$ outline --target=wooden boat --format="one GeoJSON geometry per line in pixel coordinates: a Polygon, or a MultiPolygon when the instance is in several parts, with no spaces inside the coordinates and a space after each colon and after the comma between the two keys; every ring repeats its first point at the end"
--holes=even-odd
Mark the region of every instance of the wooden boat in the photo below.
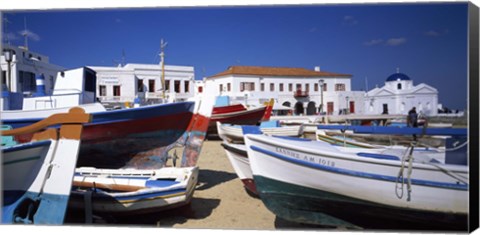
{"type": "MultiPolygon", "coordinates": [[[[297,137],[302,135],[303,131],[303,125],[287,126],[280,126],[278,121],[268,121],[260,123],[260,128],[262,132],[268,135],[285,136],[297,137]]],[[[218,134],[221,138],[230,142],[244,142],[242,129],[240,125],[228,124],[223,124],[217,121],[217,126],[218,134]]]]}
{"type": "Polygon", "coordinates": [[[267,105],[260,107],[249,109],[240,110],[238,105],[234,105],[231,107],[222,107],[220,112],[218,107],[214,108],[217,109],[216,114],[212,114],[210,125],[207,133],[218,134],[216,122],[220,122],[225,124],[248,125],[256,125],[263,121],[269,121],[270,117],[273,106],[273,99],[267,105]]]}
{"type": "Polygon", "coordinates": [[[129,216],[137,214],[144,214],[174,208],[188,204],[191,199],[198,180],[198,167],[186,167],[182,168],[168,167],[155,170],[115,169],[76,168],[73,184],[73,188],[69,205],[69,209],[86,211],[86,216],[91,218],[92,214],[100,215],[119,216],[129,216]]]}
{"type": "Polygon", "coordinates": [[[253,178],[247,153],[246,146],[243,144],[239,144],[229,143],[225,141],[220,145],[224,148],[228,158],[237,175],[244,185],[244,186],[251,194],[258,195],[253,178]]]}
{"type": "Polygon", "coordinates": [[[233,104],[231,105],[215,107],[213,109],[212,114],[215,115],[229,113],[233,112],[244,111],[248,109],[243,105],[241,104],[233,104]]]}
{"type": "MultiPolygon", "coordinates": [[[[467,165],[444,164],[433,161],[417,161],[415,157],[409,157],[413,152],[411,148],[402,155],[374,154],[366,152],[361,147],[354,152],[346,152],[327,143],[297,138],[276,137],[254,134],[247,134],[245,138],[248,154],[257,191],[266,207],[278,216],[284,219],[301,223],[325,225],[339,227],[400,230],[405,229],[466,231],[468,227],[468,205],[469,171],[467,165]]],[[[249,133],[248,129],[243,133],[249,133]]]]}
{"type": "MultiPolygon", "coordinates": [[[[213,99],[204,99],[204,101],[171,103],[146,106],[134,108],[90,113],[92,117],[92,122],[85,125],[82,135],[82,143],[78,166],[87,166],[101,168],[144,167],[158,168],[163,165],[168,151],[191,135],[203,136],[209,123],[213,105],[213,99]],[[154,155],[158,158],[150,158],[154,155]]],[[[15,127],[26,126],[41,119],[39,118],[22,118],[6,119],[2,118],[3,123],[15,127]]],[[[22,135],[15,139],[20,142],[30,141],[31,135],[22,135]]]]}
{"type": "Polygon", "coordinates": [[[3,131],[1,135],[10,136],[28,133],[35,133],[32,142],[2,147],[2,172],[3,176],[2,191],[3,195],[2,216],[2,223],[47,224],[62,224],[64,219],[75,167],[80,146],[80,139],[83,123],[90,122],[90,115],[84,113],[83,109],[73,108],[66,114],[56,114],[29,126],[3,131]],[[39,132],[41,130],[49,126],[59,126],[59,130],[52,128],[39,132]]]}

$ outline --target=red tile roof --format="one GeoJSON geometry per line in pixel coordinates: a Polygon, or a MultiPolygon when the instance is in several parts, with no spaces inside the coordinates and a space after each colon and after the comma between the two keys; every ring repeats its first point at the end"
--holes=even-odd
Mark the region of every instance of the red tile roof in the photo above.
{"type": "Polygon", "coordinates": [[[250,66],[231,66],[226,70],[207,78],[214,78],[223,76],[228,75],[242,75],[265,76],[270,76],[293,77],[353,77],[349,74],[341,74],[323,71],[317,71],[300,68],[278,67],[272,67],[250,66]]]}

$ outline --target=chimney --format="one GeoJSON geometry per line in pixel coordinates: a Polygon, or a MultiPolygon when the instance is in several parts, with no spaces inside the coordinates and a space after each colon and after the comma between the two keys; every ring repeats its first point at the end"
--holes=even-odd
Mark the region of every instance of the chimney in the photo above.
{"type": "Polygon", "coordinates": [[[314,69],[316,72],[320,72],[320,66],[315,66],[314,69]]]}

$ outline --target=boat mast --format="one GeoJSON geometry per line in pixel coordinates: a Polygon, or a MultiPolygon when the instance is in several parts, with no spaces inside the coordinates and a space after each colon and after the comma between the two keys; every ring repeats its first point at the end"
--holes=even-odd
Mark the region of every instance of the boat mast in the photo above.
{"type": "Polygon", "coordinates": [[[22,34],[23,37],[24,35],[24,49],[28,51],[28,32],[27,27],[26,16],[24,19],[24,30],[22,34]]]}
{"type": "Polygon", "coordinates": [[[166,89],[165,84],[165,80],[164,57],[165,55],[164,50],[166,46],[169,43],[165,42],[165,44],[162,38],[161,40],[161,44],[160,45],[161,51],[160,55],[161,61],[160,60],[161,65],[161,69],[162,71],[161,75],[162,91],[162,99],[165,99],[165,91],[166,89]]]}

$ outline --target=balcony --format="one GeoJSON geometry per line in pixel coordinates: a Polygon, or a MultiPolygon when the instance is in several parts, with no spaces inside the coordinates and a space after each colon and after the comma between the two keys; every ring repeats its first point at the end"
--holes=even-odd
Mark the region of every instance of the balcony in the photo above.
{"type": "Polygon", "coordinates": [[[297,90],[294,92],[294,96],[295,98],[302,97],[307,97],[309,96],[309,92],[308,91],[297,90]]]}

